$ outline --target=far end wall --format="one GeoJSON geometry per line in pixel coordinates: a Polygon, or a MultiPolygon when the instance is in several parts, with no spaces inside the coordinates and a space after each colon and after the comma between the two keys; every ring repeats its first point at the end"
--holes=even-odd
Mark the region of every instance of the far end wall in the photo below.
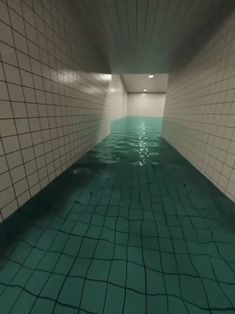
{"type": "Polygon", "coordinates": [[[127,109],[127,115],[130,116],[155,117],[163,117],[165,103],[165,99],[166,97],[164,93],[130,93],[132,94],[128,94],[127,109]]]}

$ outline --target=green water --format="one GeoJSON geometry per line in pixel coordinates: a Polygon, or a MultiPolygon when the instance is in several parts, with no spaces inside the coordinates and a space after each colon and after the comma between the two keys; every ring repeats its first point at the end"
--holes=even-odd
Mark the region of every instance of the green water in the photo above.
{"type": "Polygon", "coordinates": [[[0,292],[0,313],[44,313],[61,313],[134,314],[235,313],[235,206],[172,148],[160,138],[161,119],[125,118],[114,123],[111,135],[63,175],[27,204],[5,223],[1,225],[0,292]]]}

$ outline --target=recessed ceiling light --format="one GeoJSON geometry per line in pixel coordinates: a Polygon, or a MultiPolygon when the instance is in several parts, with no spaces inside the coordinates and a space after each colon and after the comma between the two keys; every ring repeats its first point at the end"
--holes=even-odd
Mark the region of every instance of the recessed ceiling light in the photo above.
{"type": "Polygon", "coordinates": [[[148,75],[148,78],[153,78],[155,76],[151,74],[152,75],[148,75]]]}
{"type": "Polygon", "coordinates": [[[147,89],[144,89],[144,92],[147,92],[147,89]]]}

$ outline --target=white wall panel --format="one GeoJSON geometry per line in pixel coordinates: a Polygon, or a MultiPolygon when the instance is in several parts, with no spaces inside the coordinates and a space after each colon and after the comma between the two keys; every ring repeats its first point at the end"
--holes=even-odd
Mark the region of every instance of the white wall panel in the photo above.
{"type": "Polygon", "coordinates": [[[110,115],[111,119],[111,121],[124,117],[127,115],[127,95],[125,87],[119,75],[112,75],[112,80],[108,90],[107,100],[106,101],[109,108],[110,115]]]}

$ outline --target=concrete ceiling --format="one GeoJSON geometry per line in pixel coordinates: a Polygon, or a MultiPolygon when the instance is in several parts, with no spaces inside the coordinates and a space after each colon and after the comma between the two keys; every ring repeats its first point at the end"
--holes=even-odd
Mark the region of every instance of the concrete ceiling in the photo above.
{"type": "Polygon", "coordinates": [[[149,78],[148,74],[142,74],[138,75],[134,74],[128,75],[121,75],[128,93],[141,93],[145,92],[150,93],[165,93],[167,89],[168,78],[168,74],[153,74],[154,76],[153,78],[149,78]]]}
{"type": "Polygon", "coordinates": [[[211,21],[216,19],[219,24],[219,18],[225,10],[230,11],[234,6],[235,0],[73,0],[74,5],[77,9],[77,19],[82,21],[86,34],[90,39],[93,44],[93,48],[99,55],[104,60],[108,63],[109,69],[112,73],[147,73],[151,72],[158,73],[168,73],[173,61],[186,50],[196,41],[198,36],[206,31],[211,21]]]}

